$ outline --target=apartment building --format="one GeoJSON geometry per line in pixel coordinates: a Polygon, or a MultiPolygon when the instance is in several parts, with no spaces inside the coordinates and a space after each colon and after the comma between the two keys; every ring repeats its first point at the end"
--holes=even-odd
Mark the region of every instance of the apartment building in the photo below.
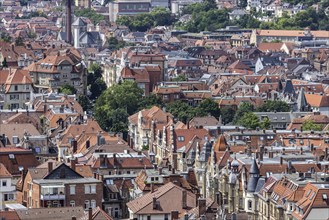
{"type": "Polygon", "coordinates": [[[47,162],[35,168],[29,168],[25,177],[21,178],[18,185],[19,195],[18,201],[22,202],[22,204],[30,208],[55,207],[69,207],[82,206],[87,211],[90,207],[95,208],[102,205],[103,191],[103,185],[101,180],[89,177],[84,177],[75,171],[76,161],[72,159],[70,167],[63,163],[56,165],[53,161],[47,162]]]}

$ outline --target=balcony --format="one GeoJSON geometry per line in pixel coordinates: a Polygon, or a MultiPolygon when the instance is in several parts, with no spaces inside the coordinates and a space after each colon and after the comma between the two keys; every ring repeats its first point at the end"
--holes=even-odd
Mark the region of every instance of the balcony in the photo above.
{"type": "Polygon", "coordinates": [[[65,190],[65,186],[63,185],[45,185],[41,187],[41,192],[40,199],[43,200],[64,200],[65,198],[65,193],[64,195],[65,190]]]}
{"type": "Polygon", "coordinates": [[[43,200],[65,200],[65,195],[63,194],[48,194],[42,195],[41,193],[40,199],[43,200]]]}

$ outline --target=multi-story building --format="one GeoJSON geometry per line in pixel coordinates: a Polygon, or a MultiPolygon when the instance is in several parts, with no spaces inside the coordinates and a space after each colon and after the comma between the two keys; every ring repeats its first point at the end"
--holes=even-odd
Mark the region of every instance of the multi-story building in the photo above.
{"type": "Polygon", "coordinates": [[[71,51],[69,50],[62,53],[59,51],[55,54],[51,53],[42,59],[35,63],[31,64],[28,68],[30,74],[32,78],[33,83],[35,87],[38,92],[48,91],[52,91],[57,92],[62,86],[67,85],[73,86],[76,90],[78,94],[85,94],[86,90],[86,77],[87,71],[85,66],[81,58],[80,54],[74,53],[77,51],[71,51]]]}
{"type": "Polygon", "coordinates": [[[75,171],[76,169],[76,160],[71,160],[71,168],[65,164],[62,163],[55,167],[55,163],[51,162],[51,161],[36,168],[29,168],[25,177],[20,179],[18,188],[19,192],[18,200],[24,205],[31,208],[54,207],[66,207],[83,206],[86,210],[90,208],[95,208],[102,205],[103,191],[103,182],[97,179],[89,177],[84,177],[75,171]]]}
{"type": "Polygon", "coordinates": [[[169,113],[162,110],[159,107],[155,106],[150,109],[145,109],[133,115],[128,118],[129,122],[128,140],[128,144],[135,149],[141,150],[145,147],[152,147],[153,143],[155,143],[157,133],[161,131],[166,129],[169,124],[173,123],[173,116],[169,113]]]}
{"type": "Polygon", "coordinates": [[[32,80],[28,72],[28,71],[20,69],[7,69],[0,72],[1,77],[0,78],[0,96],[2,92],[4,99],[5,104],[2,108],[8,109],[12,109],[25,108],[25,103],[30,100],[30,94],[32,90],[33,92],[33,87],[32,80]]]}
{"type": "Polygon", "coordinates": [[[117,0],[109,3],[109,6],[110,22],[115,22],[119,16],[131,16],[136,15],[142,13],[149,12],[151,9],[151,0],[144,0],[140,1],[130,0],[117,0]]]}
{"type": "Polygon", "coordinates": [[[0,164],[0,209],[2,209],[6,206],[4,205],[8,203],[16,202],[16,188],[12,183],[12,176],[8,171],[5,166],[1,163],[0,164]]]}

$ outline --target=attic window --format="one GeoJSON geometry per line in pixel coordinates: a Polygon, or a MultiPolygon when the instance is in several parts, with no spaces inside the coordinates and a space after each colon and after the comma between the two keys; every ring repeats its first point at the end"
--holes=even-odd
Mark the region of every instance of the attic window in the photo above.
{"type": "Polygon", "coordinates": [[[328,198],[327,194],[323,194],[322,197],[325,202],[328,198]]]}
{"type": "Polygon", "coordinates": [[[309,199],[312,200],[314,197],[316,193],[314,192],[313,192],[309,199]]]}
{"type": "Polygon", "coordinates": [[[9,154],[9,159],[15,159],[15,155],[13,154],[9,154]]]}
{"type": "Polygon", "coordinates": [[[178,136],[178,140],[179,142],[183,142],[185,140],[184,136],[178,136]]]}
{"type": "Polygon", "coordinates": [[[307,198],[311,192],[311,190],[309,190],[306,195],[307,198]]]}

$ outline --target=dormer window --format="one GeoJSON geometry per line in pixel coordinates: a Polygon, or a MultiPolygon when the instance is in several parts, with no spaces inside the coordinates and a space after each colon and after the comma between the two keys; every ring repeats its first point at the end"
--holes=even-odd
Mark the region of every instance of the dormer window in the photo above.
{"type": "Polygon", "coordinates": [[[184,136],[178,136],[178,140],[179,142],[183,142],[185,140],[184,136]]]}

